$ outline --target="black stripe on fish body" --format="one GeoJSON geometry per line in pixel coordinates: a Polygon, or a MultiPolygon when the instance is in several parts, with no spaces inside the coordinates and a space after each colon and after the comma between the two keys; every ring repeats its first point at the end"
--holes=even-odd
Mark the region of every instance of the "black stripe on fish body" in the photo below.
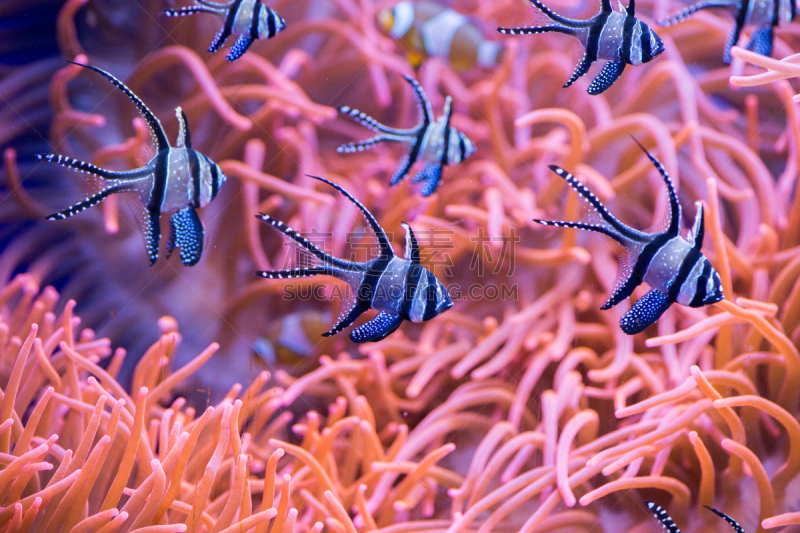
{"type": "Polygon", "coordinates": [[[428,321],[435,317],[437,313],[436,310],[438,303],[436,287],[437,288],[436,280],[432,273],[426,270],[425,272],[427,284],[425,294],[425,304],[423,317],[423,321],[428,321]]]}
{"type": "Polygon", "coordinates": [[[677,273],[671,281],[667,294],[671,301],[677,301],[680,292],[685,283],[691,284],[693,280],[690,280],[689,277],[696,264],[704,257],[702,253],[695,248],[690,248],[683,260],[677,273]]]}
{"type": "Polygon", "coordinates": [[[190,204],[195,207],[201,207],[201,175],[202,165],[196,151],[192,150],[187,150],[189,163],[189,168],[192,185],[192,196],[190,204]]]}
{"type": "Polygon", "coordinates": [[[645,501],[648,508],[654,516],[662,525],[665,531],[669,533],[681,533],[679,529],[667,512],[659,505],[649,501],[645,501]]]}
{"type": "MultiPolygon", "coordinates": [[[[258,39],[260,35],[259,34],[259,24],[260,16],[261,12],[265,7],[260,0],[256,0],[251,15],[250,25],[250,29],[249,34],[251,39],[258,39]]],[[[273,36],[270,33],[269,37],[273,36]]]]}
{"type": "Polygon", "coordinates": [[[211,159],[204,155],[203,157],[210,170],[211,181],[210,186],[211,187],[210,194],[210,200],[213,200],[216,196],[219,190],[221,183],[221,178],[219,168],[211,159]]]}
{"type": "Polygon", "coordinates": [[[593,61],[597,61],[602,33],[606,26],[610,13],[603,11],[594,18],[594,22],[590,28],[586,48],[586,55],[593,61]]]}
{"type": "Polygon", "coordinates": [[[368,307],[372,307],[375,298],[377,294],[377,288],[381,277],[388,267],[391,258],[381,257],[374,260],[365,274],[364,278],[358,288],[357,295],[357,300],[368,307]]]}
{"type": "Polygon", "coordinates": [[[165,199],[167,184],[170,174],[169,161],[172,148],[168,149],[158,153],[155,157],[155,163],[153,180],[146,208],[152,211],[161,211],[165,199]]]}
{"type": "Polygon", "coordinates": [[[744,530],[736,521],[726,514],[711,507],[706,506],[704,507],[708,509],[725,520],[737,533],[745,533],[744,530]]]}
{"type": "Polygon", "coordinates": [[[244,0],[234,0],[226,16],[223,31],[226,35],[226,37],[230,35],[237,19],[239,15],[239,11],[244,0]]]}
{"type": "Polygon", "coordinates": [[[262,8],[267,10],[268,37],[269,38],[274,37],[277,33],[278,21],[277,16],[278,18],[277,12],[265,6],[262,8]]]}
{"type": "Polygon", "coordinates": [[[464,135],[459,132],[458,136],[459,162],[464,160],[467,156],[466,155],[467,147],[466,149],[466,144],[464,139],[464,135]]]}
{"type": "Polygon", "coordinates": [[[653,57],[651,42],[651,29],[645,24],[641,24],[641,37],[640,41],[641,49],[642,63],[646,63],[652,60],[654,56],[653,57]]]}
{"type": "Polygon", "coordinates": [[[773,6],[771,21],[771,26],[775,26],[779,25],[780,21],[780,12],[781,0],[772,0],[773,6]]]}
{"type": "Polygon", "coordinates": [[[706,259],[704,263],[702,272],[696,281],[695,288],[695,292],[692,300],[689,305],[691,307],[700,307],[704,305],[704,301],[707,295],[707,283],[712,271],[711,263],[706,259]]]}
{"type": "Polygon", "coordinates": [[[424,267],[418,264],[412,264],[409,268],[406,275],[404,297],[400,309],[400,314],[410,320],[411,318],[411,311],[418,285],[425,271],[424,267]]]}
{"type": "Polygon", "coordinates": [[[789,5],[789,18],[787,22],[791,22],[796,16],[797,12],[797,9],[796,0],[787,0],[787,1],[789,5]]]}
{"type": "Polygon", "coordinates": [[[731,53],[730,51],[731,47],[737,44],[741,35],[741,33],[747,21],[751,0],[741,0],[739,11],[736,14],[734,27],[726,43],[724,55],[724,59],[726,63],[729,63],[731,59],[731,53]]]}
{"type": "Polygon", "coordinates": [[[629,64],[633,64],[632,59],[633,48],[634,46],[633,39],[634,27],[639,22],[633,14],[628,13],[625,18],[623,25],[623,39],[620,52],[620,56],[623,62],[629,64]]]}
{"type": "Polygon", "coordinates": [[[628,278],[611,296],[601,308],[601,310],[606,310],[615,306],[623,300],[629,297],[638,286],[642,283],[650,265],[656,254],[674,237],[665,233],[658,235],[642,249],[628,278]]]}

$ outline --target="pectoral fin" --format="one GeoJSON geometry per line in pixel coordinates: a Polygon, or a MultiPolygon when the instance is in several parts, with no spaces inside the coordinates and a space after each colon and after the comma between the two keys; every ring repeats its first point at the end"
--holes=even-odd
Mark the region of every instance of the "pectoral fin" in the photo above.
{"type": "Polygon", "coordinates": [[[591,95],[597,95],[606,91],[609,87],[615,83],[622,73],[625,67],[625,63],[618,61],[606,63],[601,72],[592,82],[587,92],[591,95]]]}
{"type": "Polygon", "coordinates": [[[385,338],[396,330],[404,320],[400,315],[393,315],[385,312],[381,312],[371,320],[353,330],[350,335],[351,340],[356,343],[376,342],[385,338]]]}
{"type": "Polygon", "coordinates": [[[669,308],[672,303],[668,296],[656,289],[653,289],[637,302],[628,312],[624,314],[620,321],[620,327],[627,335],[633,335],[642,331],[657,321],[665,311],[669,308]]]}
{"type": "Polygon", "coordinates": [[[182,263],[187,266],[193,266],[198,262],[202,254],[203,247],[204,231],[202,223],[195,209],[189,205],[174,214],[170,219],[170,234],[167,246],[167,258],[175,248],[180,248],[180,255],[182,263]]]}

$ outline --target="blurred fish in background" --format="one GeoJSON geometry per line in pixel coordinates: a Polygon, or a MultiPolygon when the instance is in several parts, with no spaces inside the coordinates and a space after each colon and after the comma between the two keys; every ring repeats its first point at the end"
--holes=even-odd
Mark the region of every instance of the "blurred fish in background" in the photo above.
{"type": "Polygon", "coordinates": [[[377,15],[378,25],[382,32],[403,44],[407,50],[409,62],[416,68],[428,57],[438,57],[449,61],[455,69],[462,71],[469,70],[476,66],[483,68],[493,68],[502,61],[504,50],[502,43],[486,39],[482,31],[473,19],[437,3],[431,2],[414,2],[405,0],[398,3],[392,7],[381,10],[377,15]]]}

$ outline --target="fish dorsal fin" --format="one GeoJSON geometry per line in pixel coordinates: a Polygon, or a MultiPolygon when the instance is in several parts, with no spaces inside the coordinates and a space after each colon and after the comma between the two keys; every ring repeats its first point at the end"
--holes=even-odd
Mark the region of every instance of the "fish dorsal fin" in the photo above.
{"type": "Polygon", "coordinates": [[[191,141],[187,118],[181,107],[177,107],[175,110],[179,123],[179,132],[176,147],[181,148],[191,149],[191,141]]]}
{"type": "Polygon", "coordinates": [[[708,506],[704,506],[708,509],[725,520],[737,533],[745,533],[744,530],[736,521],[726,514],[722,512],[708,506]]]}
{"type": "Polygon", "coordinates": [[[326,183],[338,190],[343,195],[353,203],[362,213],[369,226],[374,233],[378,242],[381,252],[381,257],[388,259],[394,258],[394,253],[386,235],[383,229],[372,214],[354,197],[342,187],[323,178],[309,175],[310,177],[326,183]]]}
{"type": "Polygon", "coordinates": [[[412,87],[416,101],[417,101],[421,122],[420,126],[426,129],[433,119],[433,114],[431,105],[421,85],[412,77],[405,75],[404,77],[406,80],[412,87]]]}
{"type": "Polygon", "coordinates": [[[669,201],[670,212],[669,223],[665,232],[671,235],[678,236],[680,232],[681,214],[681,209],[673,183],[666,170],[659,160],[648,151],[636,138],[632,136],[633,139],[651,161],[658,171],[664,180],[667,186],[667,190],[669,201]]]}
{"type": "Polygon", "coordinates": [[[631,17],[635,16],[635,0],[629,0],[629,4],[625,10],[630,17],[631,15],[631,17]]]}
{"type": "Polygon", "coordinates": [[[441,159],[440,161],[442,166],[447,165],[450,148],[451,125],[452,111],[452,98],[448,95],[445,100],[443,117],[444,119],[443,140],[442,138],[443,146],[441,159]]]}
{"type": "Polygon", "coordinates": [[[99,68],[92,66],[74,62],[71,63],[96,72],[108,79],[112,84],[126,94],[131,101],[135,104],[139,112],[148,124],[152,137],[155,141],[157,150],[160,152],[169,148],[169,143],[160,121],[149,109],[140,98],[133,93],[128,87],[115,77],[109,73],[99,68]]]}
{"type": "Polygon", "coordinates": [[[411,228],[407,223],[403,222],[401,226],[405,229],[406,235],[406,240],[405,259],[411,261],[412,264],[420,265],[420,252],[418,242],[411,228]]]}
{"type": "Polygon", "coordinates": [[[611,5],[611,0],[601,0],[601,12],[607,14],[609,14],[613,12],[612,3],[611,5]]]}
{"type": "Polygon", "coordinates": [[[704,238],[704,210],[702,202],[698,201],[695,204],[697,208],[696,216],[694,222],[690,235],[689,241],[692,243],[693,247],[699,251],[702,247],[704,238]]]}

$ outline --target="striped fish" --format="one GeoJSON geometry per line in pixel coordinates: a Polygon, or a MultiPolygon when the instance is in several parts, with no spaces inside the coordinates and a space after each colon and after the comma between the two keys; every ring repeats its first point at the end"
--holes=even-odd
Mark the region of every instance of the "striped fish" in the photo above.
{"type": "Polygon", "coordinates": [[[758,26],[752,34],[746,48],[761,55],[770,56],[772,52],[774,32],[774,28],[780,24],[792,22],[798,12],[795,0],[704,0],[684,9],[668,19],[658,21],[658,25],[666,27],[683,21],[698,11],[711,8],[724,8],[731,12],[735,19],[735,25],[725,45],[724,56],[725,63],[729,63],[731,59],[731,48],[739,42],[743,28],[747,25],[758,26]]]}
{"type": "Polygon", "coordinates": [[[351,331],[350,338],[354,343],[376,342],[386,337],[397,329],[403,321],[421,322],[429,320],[449,309],[453,305],[447,289],[432,273],[421,265],[418,243],[409,225],[402,223],[406,233],[406,249],[404,259],[396,257],[384,231],[373,216],[364,206],[342,187],[322,178],[311,176],[332,186],[353,203],[361,212],[377,238],[380,250],[379,256],[366,262],[353,262],[336,258],[326,253],[280,221],[262,213],[256,216],[291,239],[314,258],[315,263],[312,267],[272,271],[257,271],[256,275],[269,279],[291,279],[322,275],[331,276],[344,281],[350,286],[355,297],[350,306],[346,308],[337,324],[322,336],[327,337],[335,334],[354,323],[359,316],[371,308],[380,312],[376,317],[351,331]]]}
{"type": "Polygon", "coordinates": [[[551,169],[568,183],[592,208],[596,219],[588,222],[574,222],[534,220],[539,223],[548,226],[572,228],[602,233],[620,243],[630,255],[620,262],[621,269],[614,292],[601,309],[609,309],[630,296],[636,287],[644,281],[653,288],[621,317],[620,326],[623,331],[630,335],[640,332],[659,319],[672,303],[693,307],[705,306],[722,300],[724,296],[719,275],[701,251],[704,234],[704,219],[702,202],[696,202],[697,212],[692,231],[686,240],[680,234],[681,208],[672,182],[662,164],[640,144],[639,145],[665,180],[668,189],[670,214],[667,231],[651,234],[633,229],[616,219],[605,207],[596,196],[572,175],[559,167],[551,165],[551,169]]]}
{"type": "Polygon", "coordinates": [[[226,57],[227,61],[236,61],[246,52],[256,39],[270,39],[286,28],[286,24],[284,20],[277,12],[263,4],[261,0],[233,0],[222,4],[206,0],[195,0],[195,5],[178,9],[171,9],[165,10],[161,13],[171,17],[182,17],[202,13],[209,13],[219,15],[224,21],[223,28],[218,32],[209,48],[210,54],[218,51],[232,33],[239,34],[238,39],[226,57]]]}
{"type": "Polygon", "coordinates": [[[38,159],[92,175],[105,181],[107,185],[99,192],[65,209],[47,217],[48,220],[62,220],[73,216],[99,203],[114,193],[136,193],[144,206],[144,225],[145,243],[151,266],[157,261],[160,238],[160,220],[162,212],[178,210],[170,219],[170,233],[167,248],[167,258],[175,248],[180,248],[180,258],[187,267],[196,264],[202,256],[204,229],[195,209],[205,206],[214,199],[226,178],[220,167],[205,155],[192,149],[186,116],[180,107],[175,109],[180,128],[177,146],[171,147],[160,121],[132,91],[114,76],[96,67],[74,63],[102,75],[129,97],[148,124],[156,154],[145,166],[134,170],[120,172],[107,170],[88,163],[57,154],[38,154],[38,159]]]}
{"type": "Polygon", "coordinates": [[[661,523],[664,530],[668,533],[681,533],[679,528],[676,525],[665,509],[651,501],[645,501],[648,508],[657,520],[661,523]]]}
{"type": "Polygon", "coordinates": [[[410,129],[398,129],[387,127],[359,110],[344,106],[339,107],[339,111],[347,114],[363,125],[378,133],[375,137],[361,142],[342,145],[336,151],[340,153],[350,153],[370,149],[382,141],[403,142],[411,145],[411,151],[402,161],[389,183],[394,186],[403,180],[417,161],[425,162],[426,166],[412,177],[412,183],[424,181],[421,191],[422,196],[430,196],[438,188],[442,175],[442,170],[445,165],[456,165],[474,153],[476,147],[467,136],[451,126],[452,109],[450,96],[446,97],[443,115],[434,121],[432,107],[424,91],[417,81],[408,76],[404,76],[413,89],[418,106],[420,121],[418,125],[410,129]]]}
{"type": "Polygon", "coordinates": [[[539,0],[528,0],[553,22],[553,24],[541,26],[510,28],[498,28],[499,33],[515,35],[536,34],[551,32],[565,33],[580,40],[586,50],[583,58],[564,87],[568,87],[587,73],[591,65],[599,59],[608,60],[601,72],[591,83],[588,92],[593,95],[600,94],[609,88],[621,75],[626,64],[639,65],[649,62],[664,51],[663,42],[649,26],[635,17],[635,0],[631,0],[624,13],[613,11],[610,0],[601,0],[601,12],[589,20],[575,20],[560,16],[549,9],[539,0]]]}
{"type": "Polygon", "coordinates": [[[726,514],[711,507],[705,506],[708,509],[717,515],[725,520],[732,528],[736,533],[745,533],[744,529],[734,520],[726,514]]]}

